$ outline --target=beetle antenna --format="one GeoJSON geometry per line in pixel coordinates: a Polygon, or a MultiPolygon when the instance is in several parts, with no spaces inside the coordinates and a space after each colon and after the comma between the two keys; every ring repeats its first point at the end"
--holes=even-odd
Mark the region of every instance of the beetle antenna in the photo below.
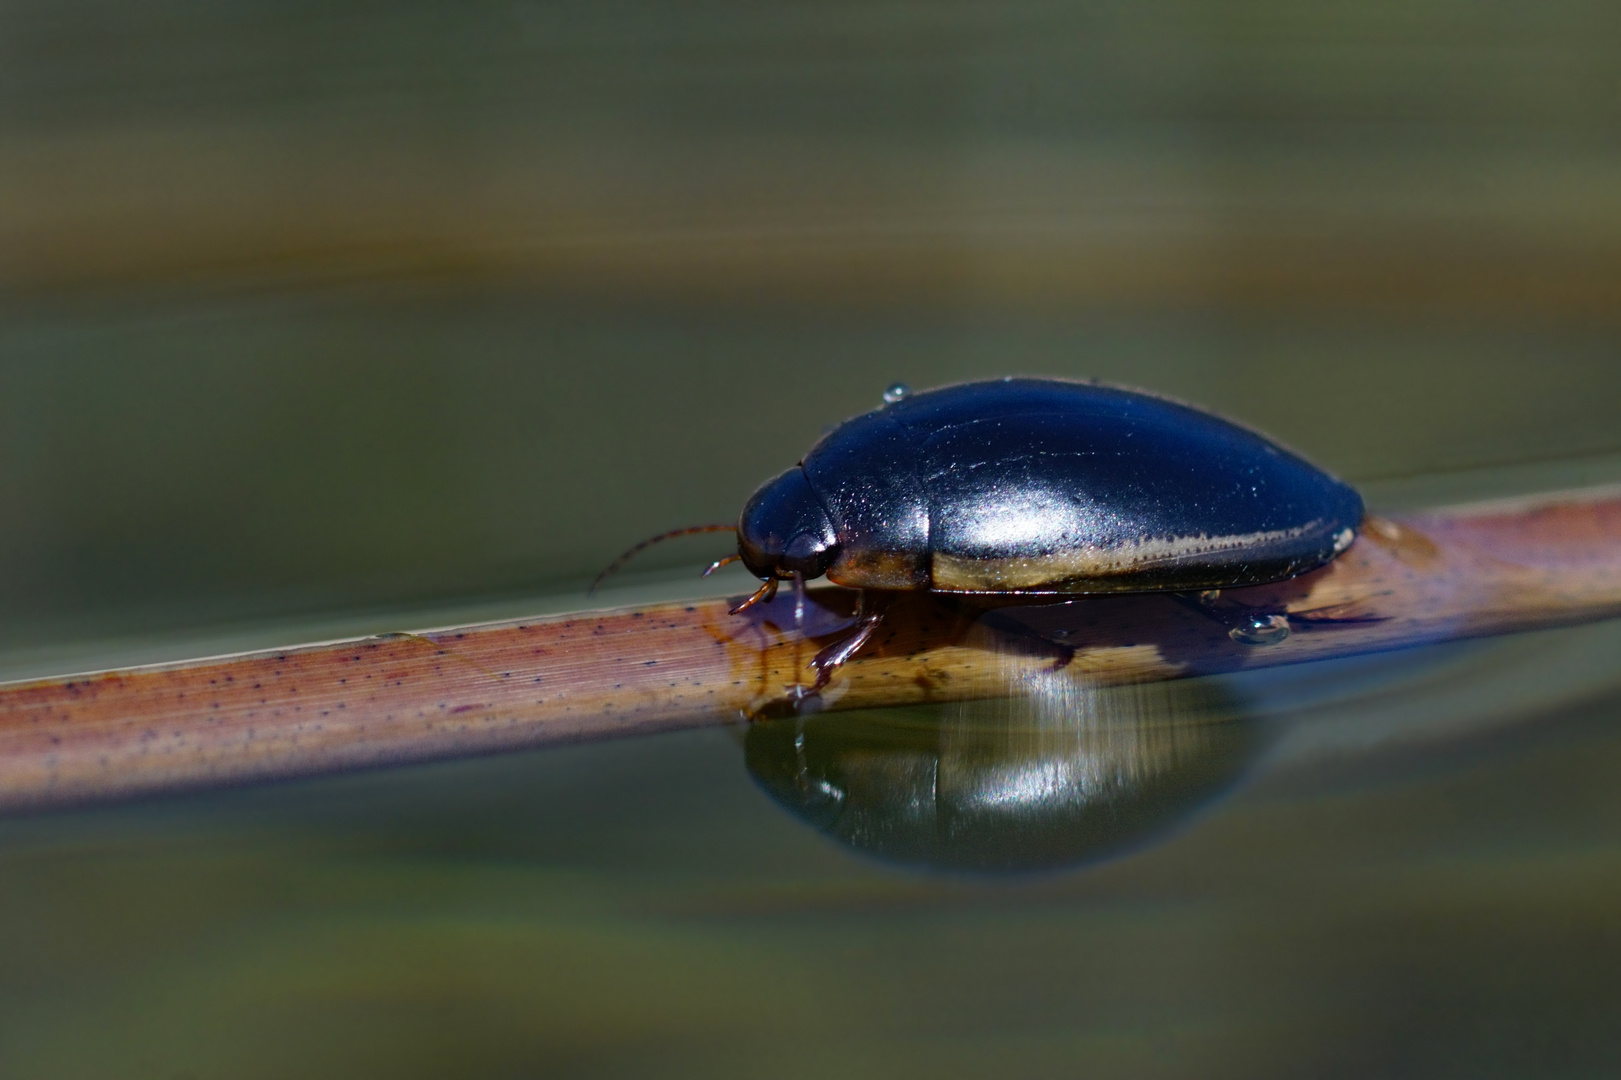
{"type": "Polygon", "coordinates": [[[741,560],[742,556],[737,554],[733,554],[717,560],[710,564],[701,574],[702,577],[707,577],[716,571],[731,563],[741,560]]]}
{"type": "Polygon", "coordinates": [[[632,559],[646,548],[667,540],[694,534],[718,532],[736,532],[736,526],[728,524],[716,524],[682,528],[655,535],[631,547],[615,559],[596,577],[587,590],[587,595],[593,594],[603,581],[620,570],[632,559]]]}

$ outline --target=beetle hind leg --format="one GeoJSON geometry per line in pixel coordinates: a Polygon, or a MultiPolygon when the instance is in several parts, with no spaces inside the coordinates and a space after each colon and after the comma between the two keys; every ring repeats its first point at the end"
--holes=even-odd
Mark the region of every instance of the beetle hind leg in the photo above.
{"type": "Polygon", "coordinates": [[[1318,630],[1386,621],[1386,617],[1347,604],[1290,612],[1282,606],[1240,604],[1223,598],[1217,589],[1194,594],[1174,594],[1175,599],[1227,629],[1230,638],[1240,644],[1259,646],[1276,644],[1288,638],[1293,630],[1318,630]]]}
{"type": "Polygon", "coordinates": [[[1177,600],[1227,629],[1229,638],[1238,643],[1255,646],[1274,645],[1288,638],[1292,629],[1287,611],[1283,607],[1251,606],[1225,601],[1220,596],[1220,590],[1208,590],[1195,594],[1173,594],[1177,600]]]}

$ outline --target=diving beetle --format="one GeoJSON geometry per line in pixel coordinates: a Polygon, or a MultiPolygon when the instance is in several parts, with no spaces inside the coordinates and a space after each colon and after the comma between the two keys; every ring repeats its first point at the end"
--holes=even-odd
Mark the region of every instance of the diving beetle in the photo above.
{"type": "Polygon", "coordinates": [[[1264,645],[1288,635],[1287,615],[1250,609],[1235,623],[1212,602],[1218,590],[1283,580],[1324,565],[1351,546],[1364,513],[1362,499],[1352,487],[1252,430],[1193,407],[1146,393],[1092,382],[1013,377],[952,385],[913,394],[898,384],[885,393],[883,406],[831,429],[797,464],[756,489],[735,524],[676,530],[640,543],[603,572],[605,577],[642,548],[675,535],[736,529],[738,550],[704,572],[738,560],[763,584],[731,613],[774,598],[780,582],[827,577],[832,583],[861,591],[851,632],[815,656],[813,694],[870,639],[882,621],[885,594],[923,590],[988,599],[1156,592],[1184,594],[1214,618],[1228,622],[1235,641],[1264,645]]]}

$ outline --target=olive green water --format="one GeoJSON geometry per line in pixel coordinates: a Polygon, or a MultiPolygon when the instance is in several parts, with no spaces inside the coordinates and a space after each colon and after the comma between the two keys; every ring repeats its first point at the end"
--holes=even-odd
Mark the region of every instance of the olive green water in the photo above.
{"type": "MultiPolygon", "coordinates": [[[[1201,403],[1274,434],[1394,508],[1621,480],[1621,21],[1611,6],[1144,4],[261,4],[0,2],[0,674],[8,678],[576,606],[582,583],[623,545],[671,525],[730,519],[755,483],[791,463],[828,424],[875,405],[882,387],[1017,373],[1102,377],[1201,403]]],[[[1229,679],[1129,700],[1027,685],[1011,704],[808,721],[803,730],[737,727],[0,820],[0,1077],[28,1078],[723,1076],[1606,1076],[1621,1064],[1621,626],[1607,624],[1229,679]],[[990,797],[1033,775],[1095,781],[1096,800],[1020,817],[990,797]],[[1047,870],[991,875],[989,850],[1047,870]]],[[[686,574],[715,552],[696,540],[650,556],[609,602],[702,591],[686,574]]]]}

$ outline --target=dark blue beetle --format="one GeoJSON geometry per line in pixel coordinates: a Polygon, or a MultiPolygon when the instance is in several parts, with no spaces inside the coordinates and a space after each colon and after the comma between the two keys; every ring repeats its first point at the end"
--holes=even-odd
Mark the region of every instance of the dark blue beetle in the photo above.
{"type": "MultiPolygon", "coordinates": [[[[989,597],[1164,592],[1192,593],[1282,580],[1323,565],[1351,545],[1364,510],[1356,490],[1253,431],[1193,408],[1140,392],[1086,382],[1010,378],[954,385],[912,395],[893,387],[883,407],[843,423],[820,440],[800,463],[758,488],[743,510],[736,527],[738,558],[764,585],[734,611],[773,597],[780,581],[819,578],[860,590],[924,590],[989,597]]],[[[882,617],[881,605],[864,602],[854,632],[816,657],[817,688],[872,635],[882,617]]],[[[1265,642],[1269,623],[1288,631],[1281,615],[1269,615],[1245,641],[1265,642]]]]}

